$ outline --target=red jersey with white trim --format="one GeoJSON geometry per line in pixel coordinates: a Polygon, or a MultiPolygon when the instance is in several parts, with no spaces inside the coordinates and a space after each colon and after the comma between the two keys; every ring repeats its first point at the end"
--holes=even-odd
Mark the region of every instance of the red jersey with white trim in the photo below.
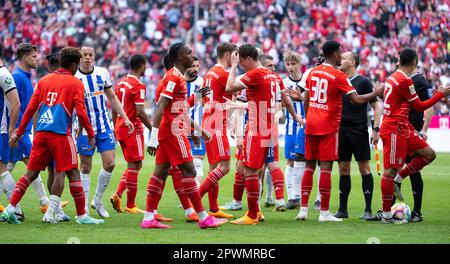
{"type": "Polygon", "coordinates": [[[182,73],[176,68],[174,67],[167,71],[163,78],[159,83],[156,90],[156,101],[157,103],[161,95],[171,100],[164,110],[159,128],[158,139],[160,140],[172,135],[182,135],[187,136],[187,132],[190,128],[189,109],[187,101],[187,88],[185,79],[182,73]]]}
{"type": "Polygon", "coordinates": [[[249,71],[245,74],[238,81],[246,87],[246,95],[248,103],[248,130],[259,135],[263,137],[269,136],[274,133],[271,131],[274,120],[276,97],[277,92],[284,89],[282,80],[275,72],[262,68],[257,68],[249,71]]]}
{"type": "Polygon", "coordinates": [[[390,131],[407,137],[409,135],[410,125],[408,118],[410,110],[410,103],[418,98],[414,86],[413,80],[400,70],[397,70],[396,72],[389,76],[386,82],[386,86],[384,92],[384,107],[382,124],[380,130],[380,134],[388,134],[390,131]]]}
{"type": "MultiPolygon", "coordinates": [[[[228,93],[225,91],[229,73],[222,65],[216,64],[205,74],[203,83],[201,87],[210,86],[210,91],[209,95],[205,99],[205,103],[204,108],[203,121],[208,120],[209,117],[214,115],[215,111],[218,109],[222,109],[223,113],[223,130],[226,135],[226,122],[227,118],[225,108],[225,104],[226,100],[224,98],[232,99],[232,93],[228,93]],[[220,106],[216,105],[218,104],[223,104],[220,106]]],[[[215,124],[210,119],[211,124],[207,126],[209,126],[213,129],[215,128],[215,124]]],[[[218,119],[213,117],[215,121],[218,119]]],[[[206,124],[202,121],[202,125],[206,124]]]]}
{"type": "MultiPolygon", "coordinates": [[[[115,89],[118,99],[122,104],[123,108],[129,119],[134,125],[135,133],[139,134],[143,133],[143,127],[142,122],[137,115],[136,105],[144,105],[145,101],[146,89],[145,85],[136,77],[131,75],[127,75],[118,82],[115,89]]],[[[124,120],[119,114],[116,120],[115,127],[117,140],[121,140],[127,138],[129,135],[129,131],[128,127],[124,124],[124,120]]]]}
{"type": "Polygon", "coordinates": [[[324,135],[332,133],[336,133],[339,129],[342,115],[342,95],[345,94],[347,95],[356,91],[347,77],[344,72],[341,71],[329,64],[324,63],[324,64],[314,67],[310,72],[307,79],[305,89],[309,91],[309,103],[306,118],[307,125],[305,129],[305,134],[318,135],[324,135]]]}

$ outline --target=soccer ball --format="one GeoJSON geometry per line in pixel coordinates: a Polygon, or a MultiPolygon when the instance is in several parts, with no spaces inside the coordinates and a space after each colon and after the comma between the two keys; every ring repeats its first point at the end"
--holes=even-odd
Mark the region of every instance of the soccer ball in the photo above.
{"type": "Polygon", "coordinates": [[[391,211],[396,218],[400,219],[404,219],[408,221],[408,223],[411,219],[411,211],[409,207],[409,206],[404,203],[396,203],[391,207],[391,211]]]}

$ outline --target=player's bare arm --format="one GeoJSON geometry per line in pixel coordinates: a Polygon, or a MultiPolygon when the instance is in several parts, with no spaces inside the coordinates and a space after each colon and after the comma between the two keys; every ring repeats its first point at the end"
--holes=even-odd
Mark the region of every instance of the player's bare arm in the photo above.
{"type": "Polygon", "coordinates": [[[12,135],[15,129],[17,121],[18,121],[20,108],[21,106],[17,89],[12,89],[12,90],[6,93],[6,97],[11,106],[10,113],[10,121],[8,130],[10,135],[12,135]]]}
{"type": "Polygon", "coordinates": [[[156,150],[158,145],[158,132],[160,124],[163,114],[165,108],[166,108],[170,101],[170,99],[166,97],[162,96],[158,100],[157,104],[156,109],[153,116],[153,121],[152,119],[153,126],[151,129],[151,135],[149,143],[147,150],[150,155],[153,156],[156,154],[156,150]]]}
{"type": "Polygon", "coordinates": [[[380,96],[383,94],[384,88],[384,83],[377,82],[374,86],[374,90],[373,92],[368,94],[360,95],[356,92],[353,92],[349,94],[347,94],[348,98],[350,99],[353,104],[363,104],[372,101],[378,97],[376,96],[380,96]]]}
{"type": "Polygon", "coordinates": [[[124,124],[128,127],[129,131],[129,135],[130,134],[134,131],[134,126],[132,122],[130,121],[117,97],[112,88],[105,89],[105,91],[107,97],[111,104],[111,107],[114,112],[116,112],[116,118],[118,113],[124,120],[124,124]]]}
{"type": "Polygon", "coordinates": [[[147,114],[145,110],[145,105],[140,105],[136,104],[136,112],[137,116],[148,129],[151,130],[152,128],[151,120],[150,119],[147,114]]]}
{"type": "Polygon", "coordinates": [[[307,90],[305,90],[304,95],[304,102],[305,118],[306,118],[307,113],[309,106],[309,91],[307,90]]]}
{"type": "Polygon", "coordinates": [[[232,64],[228,78],[225,91],[228,93],[233,93],[238,91],[243,90],[246,88],[241,82],[237,80],[236,73],[237,66],[239,62],[239,59],[238,52],[234,52],[231,57],[231,62],[232,64]]]}
{"type": "Polygon", "coordinates": [[[292,100],[297,101],[302,101],[304,100],[304,96],[301,93],[299,89],[287,89],[286,92],[287,94],[292,100]]]}
{"type": "MultiPolygon", "coordinates": [[[[380,102],[377,100],[370,103],[370,104],[374,112],[374,121],[373,128],[379,128],[380,126],[381,120],[381,116],[382,110],[380,102]]],[[[371,143],[372,144],[376,145],[378,142],[380,138],[379,131],[372,130],[372,134],[370,139],[371,143]]]]}
{"type": "Polygon", "coordinates": [[[285,91],[286,90],[281,90],[281,99],[286,108],[293,118],[295,120],[302,126],[303,126],[304,122],[302,118],[295,113],[295,110],[291,100],[289,98],[285,91]]]}
{"type": "Polygon", "coordinates": [[[434,114],[435,113],[434,108],[431,107],[426,110],[425,109],[424,118],[424,123],[422,128],[420,132],[419,133],[425,141],[428,139],[427,133],[429,126],[431,122],[431,120],[434,114]]]}

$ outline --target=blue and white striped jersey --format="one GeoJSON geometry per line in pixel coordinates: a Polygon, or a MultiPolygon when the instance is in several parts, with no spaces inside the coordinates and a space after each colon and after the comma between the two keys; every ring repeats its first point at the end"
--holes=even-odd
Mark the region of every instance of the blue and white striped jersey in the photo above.
{"type": "MultiPolygon", "coordinates": [[[[194,106],[190,108],[190,116],[197,124],[201,125],[202,123],[203,109],[202,105],[201,100],[197,100],[199,101],[195,102],[194,106]]],[[[187,90],[187,94],[188,98],[192,95],[193,95],[196,90],[200,88],[203,82],[203,78],[202,78],[198,76],[195,80],[191,81],[186,81],[187,90]]]]}
{"type": "Polygon", "coordinates": [[[0,66],[0,134],[7,134],[8,132],[9,120],[9,113],[10,105],[6,97],[6,94],[12,90],[16,88],[16,86],[13,78],[11,74],[7,68],[3,66],[0,66]]]}
{"type": "MultiPolygon", "coordinates": [[[[112,125],[111,118],[108,110],[106,107],[106,98],[104,90],[112,88],[112,82],[109,74],[106,68],[94,66],[93,72],[87,73],[83,73],[82,71],[78,70],[75,76],[82,81],[85,89],[84,95],[87,114],[95,134],[104,133],[114,129],[112,125]]],[[[85,130],[83,130],[83,134],[86,134],[85,130]]]]}
{"type": "MultiPolygon", "coordinates": [[[[286,134],[289,135],[295,135],[297,134],[298,124],[292,117],[286,109],[286,134]]],[[[295,81],[293,80],[288,76],[283,79],[283,83],[286,89],[297,89],[297,85],[299,84],[300,80],[295,81]]],[[[304,106],[303,101],[299,102],[300,101],[293,101],[293,104],[296,114],[300,116],[305,117],[304,106]]]]}

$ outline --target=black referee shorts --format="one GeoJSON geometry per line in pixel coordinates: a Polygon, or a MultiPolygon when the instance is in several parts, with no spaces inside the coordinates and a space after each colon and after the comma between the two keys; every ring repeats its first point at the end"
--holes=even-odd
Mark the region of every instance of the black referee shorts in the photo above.
{"type": "Polygon", "coordinates": [[[340,127],[339,136],[339,161],[351,161],[352,157],[352,153],[355,157],[355,161],[366,161],[371,159],[370,154],[371,154],[370,149],[369,138],[368,127],[364,125],[365,126],[345,127],[340,127]]]}

